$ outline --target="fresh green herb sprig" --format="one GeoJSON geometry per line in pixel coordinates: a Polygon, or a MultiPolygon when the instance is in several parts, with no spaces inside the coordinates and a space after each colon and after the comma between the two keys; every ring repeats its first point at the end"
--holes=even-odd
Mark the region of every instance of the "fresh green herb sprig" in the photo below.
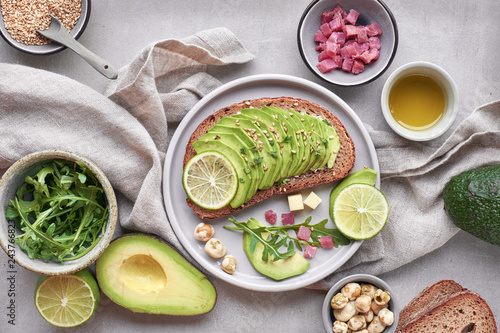
{"type": "Polygon", "coordinates": [[[256,243],[259,242],[264,246],[262,260],[267,262],[270,254],[274,261],[281,259],[285,259],[289,258],[295,254],[294,248],[302,252],[302,245],[313,245],[317,247],[322,247],[318,237],[331,236],[335,247],[342,245],[349,245],[351,242],[336,229],[326,227],[327,219],[322,220],[316,224],[311,224],[312,217],[310,215],[303,223],[290,225],[274,226],[263,226],[255,219],[251,218],[246,222],[238,222],[231,218],[228,220],[236,226],[224,226],[225,229],[230,230],[247,232],[251,237],[251,244],[250,251],[254,251],[256,243]],[[311,231],[311,241],[306,241],[300,240],[288,234],[288,230],[292,230],[298,232],[300,226],[308,227],[311,231]],[[280,252],[280,248],[284,246],[288,249],[284,252],[280,252]],[[267,238],[262,237],[262,233],[270,233],[267,238]]]}
{"type": "Polygon", "coordinates": [[[6,210],[6,219],[14,220],[20,234],[16,235],[15,241],[30,258],[41,259],[46,261],[55,260],[61,262],[78,259],[90,251],[100,240],[107,224],[109,212],[103,189],[93,173],[80,162],[68,164],[66,160],[52,160],[41,165],[41,170],[33,176],[26,176],[25,181],[16,191],[16,195],[6,210]]]}

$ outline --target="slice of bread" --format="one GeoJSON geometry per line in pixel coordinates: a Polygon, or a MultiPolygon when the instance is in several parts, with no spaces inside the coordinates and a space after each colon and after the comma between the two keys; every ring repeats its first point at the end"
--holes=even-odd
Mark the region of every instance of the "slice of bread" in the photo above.
{"type": "Polygon", "coordinates": [[[398,331],[405,327],[409,323],[413,322],[430,309],[434,308],[450,297],[453,294],[460,291],[465,290],[461,285],[451,280],[442,280],[426,288],[421,292],[407,305],[400,312],[398,325],[396,330],[398,331]]]}
{"type": "Polygon", "coordinates": [[[280,187],[276,184],[267,190],[260,190],[254,195],[250,201],[239,207],[233,208],[229,205],[217,210],[210,210],[204,209],[194,204],[191,200],[187,199],[188,204],[201,219],[213,219],[223,217],[231,214],[246,207],[251,206],[278,194],[290,193],[296,191],[301,190],[336,181],[345,177],[351,172],[354,167],[355,161],[355,147],[352,140],[341,121],[325,108],[306,100],[288,97],[280,97],[278,98],[263,98],[244,101],[221,109],[208,116],[197,128],[192,134],[187,145],[183,163],[183,167],[196,153],[192,146],[193,143],[199,139],[223,117],[234,115],[239,113],[242,109],[251,107],[260,109],[263,105],[270,106],[274,106],[286,110],[291,108],[300,113],[305,113],[328,121],[335,129],[339,137],[340,143],[340,149],[334,165],[331,169],[325,167],[319,170],[309,171],[299,176],[293,177],[280,187]]]}
{"type": "Polygon", "coordinates": [[[443,280],[425,289],[406,306],[400,313],[400,319],[396,328],[396,333],[439,333],[443,332],[460,333],[472,332],[477,333],[496,333],[497,329],[496,322],[492,312],[485,300],[480,297],[477,293],[466,289],[453,281],[447,280],[443,280]]]}

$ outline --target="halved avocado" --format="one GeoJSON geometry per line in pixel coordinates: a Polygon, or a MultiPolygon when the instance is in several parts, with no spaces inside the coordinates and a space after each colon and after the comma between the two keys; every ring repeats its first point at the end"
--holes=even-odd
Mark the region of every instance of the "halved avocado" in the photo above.
{"type": "Polygon", "coordinates": [[[216,290],[210,280],[171,247],[157,238],[141,234],[133,234],[119,237],[111,243],[96,262],[96,276],[102,291],[114,302],[135,312],[172,315],[196,315],[206,313],[212,310],[216,302],[217,295],[216,290]]]}
{"type": "MultiPolygon", "coordinates": [[[[307,271],[310,264],[303,256],[298,253],[296,253],[291,257],[287,259],[274,261],[274,262],[270,260],[266,262],[262,260],[262,255],[264,247],[261,243],[257,243],[253,252],[250,249],[251,237],[246,231],[243,236],[243,246],[246,254],[253,267],[259,272],[275,280],[280,280],[302,274],[307,271]]],[[[250,217],[248,224],[251,228],[263,226],[260,222],[250,217]]],[[[262,238],[267,238],[268,233],[262,233],[262,238]]]]}
{"type": "Polygon", "coordinates": [[[238,207],[244,204],[252,185],[251,181],[251,176],[244,171],[248,169],[247,164],[238,152],[224,143],[218,140],[208,140],[207,142],[198,140],[193,143],[192,145],[196,152],[198,154],[205,151],[218,151],[229,159],[235,169],[239,179],[238,188],[236,193],[230,204],[234,208],[238,207]]]}

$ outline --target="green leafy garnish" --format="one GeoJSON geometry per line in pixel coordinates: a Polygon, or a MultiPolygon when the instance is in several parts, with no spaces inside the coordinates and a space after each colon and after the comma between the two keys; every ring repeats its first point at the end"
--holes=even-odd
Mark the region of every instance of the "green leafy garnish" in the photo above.
{"type": "Polygon", "coordinates": [[[6,210],[6,219],[14,221],[20,232],[15,238],[15,242],[33,259],[54,260],[61,262],[78,259],[90,251],[99,241],[107,223],[109,212],[103,189],[93,173],[80,163],[69,164],[63,160],[55,160],[41,164],[41,171],[32,176],[26,176],[25,181],[16,191],[16,195],[6,210]]]}
{"type": "Polygon", "coordinates": [[[282,259],[287,259],[295,254],[294,247],[294,243],[290,241],[290,238],[286,232],[284,233],[278,232],[272,233],[265,239],[261,236],[262,232],[266,232],[265,227],[253,228],[247,224],[249,223],[239,222],[231,218],[229,220],[237,227],[231,227],[225,226],[224,228],[231,230],[241,230],[248,233],[251,237],[250,249],[253,254],[256,244],[259,242],[264,245],[264,250],[262,256],[262,260],[266,262],[269,260],[269,256],[271,256],[273,262],[282,259]],[[279,249],[284,246],[288,249],[284,252],[280,252],[279,249]]]}
{"type": "Polygon", "coordinates": [[[292,137],[290,136],[286,136],[284,140],[284,142],[289,143],[291,142],[292,137]]]}
{"type": "Polygon", "coordinates": [[[228,220],[236,226],[224,226],[225,229],[230,230],[247,232],[251,237],[251,253],[255,248],[255,243],[260,242],[264,247],[262,260],[267,262],[270,255],[273,261],[289,258],[295,254],[294,247],[298,250],[302,252],[302,245],[313,245],[319,248],[321,245],[319,238],[326,236],[331,236],[335,247],[342,245],[349,245],[350,241],[336,229],[326,227],[327,219],[322,220],[316,224],[311,224],[312,217],[310,215],[303,223],[290,225],[262,227],[250,227],[255,223],[248,223],[256,219],[251,218],[246,222],[238,222],[231,218],[228,220]],[[311,241],[300,240],[290,235],[287,231],[293,230],[296,234],[301,226],[308,227],[311,231],[311,241]],[[269,235],[265,240],[262,236],[262,233],[269,233],[269,235]],[[279,252],[282,245],[286,248],[286,252],[279,252]]]}
{"type": "Polygon", "coordinates": [[[272,157],[277,158],[278,157],[277,153],[278,152],[274,150],[269,152],[268,152],[272,157]]]}

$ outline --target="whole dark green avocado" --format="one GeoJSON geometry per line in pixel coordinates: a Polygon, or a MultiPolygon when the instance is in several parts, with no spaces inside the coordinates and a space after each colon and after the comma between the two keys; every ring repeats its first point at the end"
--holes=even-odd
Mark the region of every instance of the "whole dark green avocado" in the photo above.
{"type": "Polygon", "coordinates": [[[455,176],[445,185],[443,193],[444,205],[445,210],[455,225],[465,231],[487,242],[500,246],[500,165],[492,165],[490,166],[480,167],[463,172],[455,176]]]}

